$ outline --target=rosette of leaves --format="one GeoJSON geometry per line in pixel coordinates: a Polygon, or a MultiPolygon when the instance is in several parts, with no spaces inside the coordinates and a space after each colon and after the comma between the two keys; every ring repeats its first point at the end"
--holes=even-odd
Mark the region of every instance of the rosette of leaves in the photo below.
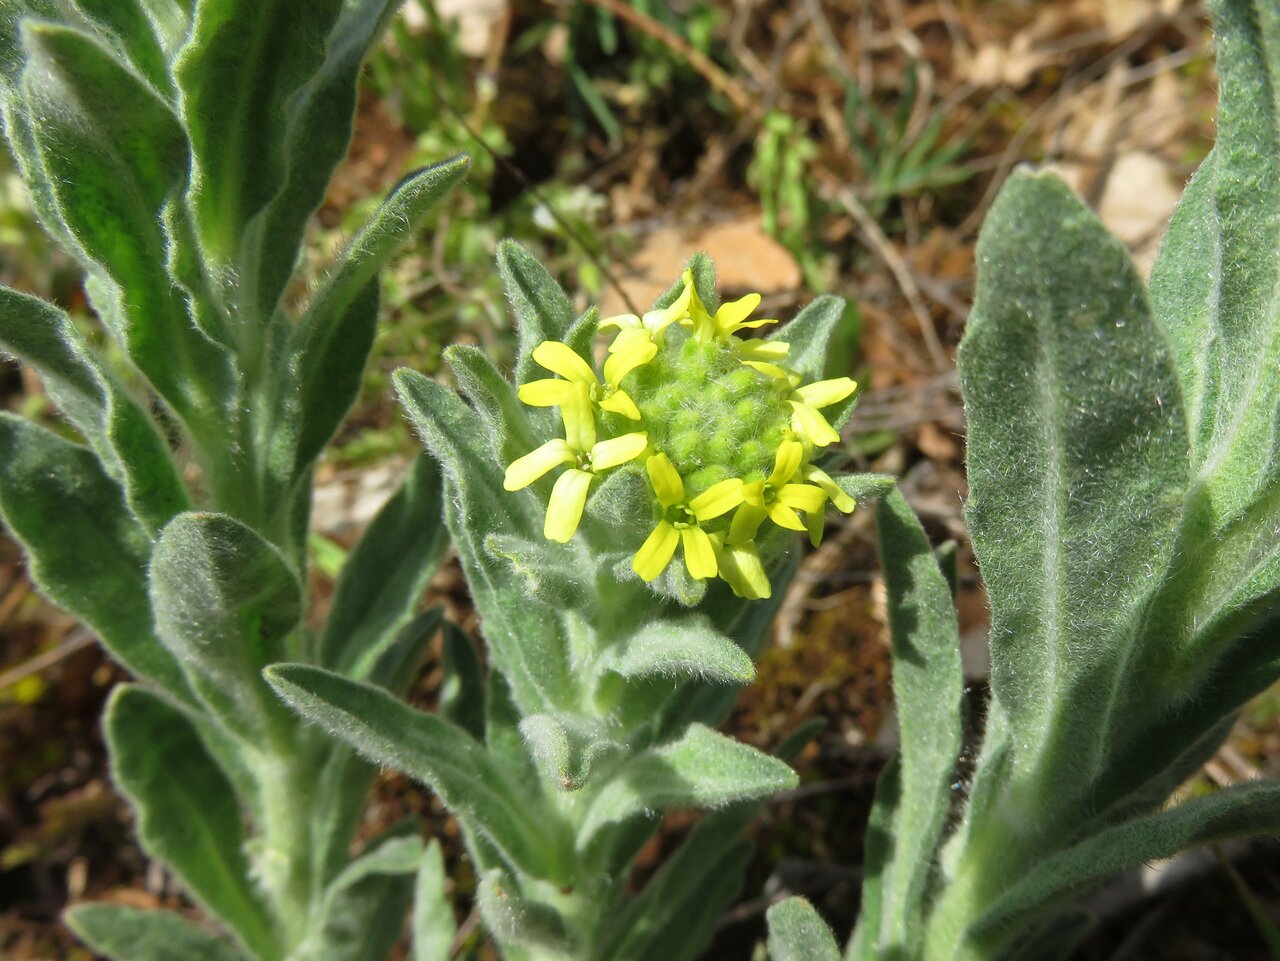
{"type": "MultiPolygon", "coordinates": [[[[509,959],[675,960],[695,957],[710,938],[717,916],[738,892],[748,845],[741,836],[760,799],[796,783],[786,763],[716,732],[740,686],[754,676],[753,661],[797,560],[798,534],[762,545],[761,562],[774,587],[762,600],[738,597],[712,566],[699,580],[673,562],[670,579],[648,583],[633,569],[633,555],[654,529],[657,506],[645,466],[634,462],[601,469],[582,516],[544,536],[552,476],[503,490],[506,468],[559,433],[557,413],[521,403],[516,386],[547,379],[533,355],[546,342],[560,342],[552,361],[586,383],[598,321],[594,309],[576,318],[567,297],[539,263],[510,242],[499,250],[499,265],[520,328],[520,352],[513,385],[478,349],[454,346],[445,353],[463,395],[409,370],[395,375],[402,401],[444,474],[446,518],[481,619],[488,668],[482,672],[465,637],[447,634],[448,657],[461,668],[439,715],[414,711],[380,690],[312,667],[282,665],[267,672],[276,688],[295,708],[380,762],[429,783],[458,819],[480,876],[478,898],[485,922],[509,959]],[[675,808],[714,808],[637,895],[626,884],[635,859],[665,811],[675,808]]],[[[790,342],[789,363],[819,377],[827,339],[842,310],[837,298],[820,298],[777,334],[790,342]]],[[[709,318],[719,305],[711,265],[695,256],[689,274],[709,318]]],[[[834,480],[849,497],[870,497],[887,482],[882,478],[843,476],[834,480]]],[[[564,380],[525,393],[544,402],[559,390],[573,404],[578,382],[564,380]]],[[[668,309],[687,288],[679,283],[654,308],[668,309]]],[[[611,365],[607,382],[621,390],[631,383],[611,365]]],[[[613,416],[577,408],[572,418],[613,416]]],[[[744,391],[760,391],[749,368],[744,391]]],[[[651,409],[639,381],[636,404],[651,409]]],[[[731,384],[744,379],[726,359],[731,384]]],[[[750,412],[729,406],[739,421],[750,412]]]]}
{"type": "Polygon", "coordinates": [[[0,351],[33,368],[66,421],[61,433],[0,413],[0,515],[26,552],[31,576],[47,595],[86,623],[138,681],[114,690],[104,720],[114,779],[133,807],[142,848],[167,866],[218,930],[169,914],[98,903],[72,909],[68,922],[94,950],[121,961],[317,958],[380,960],[397,936],[423,848],[418,836],[398,830],[371,841],[354,861],[347,852],[374,769],[297,719],[260,679],[261,668],[283,658],[303,660],[394,692],[404,685],[440,617],[416,614],[421,591],[443,548],[439,472],[423,457],[351,554],[323,629],[306,627],[306,544],[314,464],[354,399],[378,316],[378,270],[426,212],[467,170],[464,157],[413,174],[399,184],[324,277],[301,299],[292,288],[304,230],[351,138],[359,65],[396,6],[387,0],[57,0],[12,0],[0,6],[0,98],[6,135],[43,226],[85,269],[88,299],[110,343],[101,351],[55,306],[7,288],[0,291],[0,351]]]}
{"type": "MultiPolygon", "coordinates": [[[[1262,0],[1217,0],[1213,5],[1221,93],[1217,144],[1185,190],[1146,289],[1123,246],[1061,181],[1049,174],[1015,173],[990,212],[978,246],[978,295],[958,359],[968,421],[968,523],[991,603],[991,691],[980,752],[962,801],[953,788],[961,745],[962,682],[954,613],[947,585],[916,519],[898,495],[884,499],[879,510],[881,552],[888,590],[901,749],[880,780],[868,834],[861,914],[845,958],[947,961],[1066,959],[1090,926],[1070,899],[1118,871],[1223,838],[1280,832],[1280,784],[1259,780],[1163,807],[1168,799],[1217,750],[1243,703],[1280,676],[1280,260],[1280,7],[1262,0]]],[[[771,911],[774,961],[837,959],[837,944],[812,908],[795,899],[771,911]]]]}

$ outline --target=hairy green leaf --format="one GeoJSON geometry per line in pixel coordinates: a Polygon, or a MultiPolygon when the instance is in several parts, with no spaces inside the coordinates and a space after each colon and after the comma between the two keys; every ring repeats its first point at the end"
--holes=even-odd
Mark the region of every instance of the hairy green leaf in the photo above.
{"type": "Polygon", "coordinates": [[[921,933],[926,886],[934,868],[937,848],[950,811],[953,775],[962,740],[963,680],[958,627],[951,592],[918,519],[900,492],[895,489],[877,504],[880,556],[886,584],[888,616],[893,652],[893,691],[901,735],[900,759],[901,799],[897,812],[893,856],[882,882],[879,950],[887,955],[895,951],[912,952],[921,933]]]}
{"type": "Polygon", "coordinates": [[[498,267],[512,308],[516,316],[519,339],[519,349],[515,373],[516,383],[522,384],[538,376],[541,369],[532,359],[532,352],[542,341],[563,339],[574,321],[572,305],[561,287],[536,258],[514,241],[505,240],[499,244],[497,252],[498,267]]]}
{"type": "Polygon", "coordinates": [[[150,593],[157,631],[167,646],[201,681],[200,694],[233,729],[260,735],[264,724],[276,715],[275,700],[262,684],[258,671],[283,656],[285,637],[297,627],[302,613],[302,595],[298,579],[280,553],[254,530],[223,514],[188,513],[177,516],[163,531],[151,559],[150,593]]]}
{"type": "Polygon", "coordinates": [[[64,915],[67,924],[89,947],[114,961],[247,961],[247,957],[227,941],[217,937],[177,914],[165,910],[146,911],[113,904],[90,904],[73,906],[64,915]]]}
{"type": "Polygon", "coordinates": [[[186,494],[166,446],[149,415],[129,396],[88,352],[87,346],[64,312],[39,299],[0,286],[0,353],[7,353],[37,369],[52,400],[85,437],[109,473],[121,485],[134,514],[153,535],[187,503],[186,494]]]}
{"type": "Polygon", "coordinates": [[[520,894],[513,880],[500,870],[496,869],[486,873],[477,887],[477,901],[487,925],[500,941],[541,949],[557,957],[572,957],[574,950],[572,938],[559,912],[547,905],[527,899],[520,894]]]}
{"type": "Polygon", "coordinates": [[[182,880],[193,897],[240,936],[247,948],[260,959],[280,957],[270,919],[264,911],[262,898],[250,883],[250,866],[244,854],[242,815],[235,793],[184,714],[155,694],[134,685],[118,686],[109,701],[104,722],[111,758],[113,780],[124,791],[137,815],[137,829],[142,845],[150,854],[166,862],[182,880]]]}
{"type": "Polygon", "coordinates": [[[804,308],[787,324],[769,335],[768,339],[788,342],[791,346],[784,365],[811,380],[822,380],[829,351],[829,342],[844,313],[846,303],[842,298],[831,295],[822,295],[811,302],[804,308]]]}
{"type": "Polygon", "coordinates": [[[768,948],[771,961],[839,961],[840,953],[831,930],[808,901],[799,897],[791,897],[770,907],[766,914],[769,929],[768,948]]]}
{"type": "Polygon", "coordinates": [[[377,657],[414,612],[445,547],[440,474],[435,462],[425,453],[415,459],[398,491],[380,510],[345,563],[335,589],[333,604],[319,641],[318,664],[359,679],[367,678],[377,657]]]}
{"type": "Polygon", "coordinates": [[[464,631],[450,621],[445,621],[442,662],[444,675],[439,696],[439,712],[442,717],[456,725],[478,740],[483,740],[485,735],[485,691],[483,671],[472,641],[464,631]]]}
{"type": "Polygon", "coordinates": [[[706,681],[727,684],[745,684],[755,677],[754,665],[746,652],[729,638],[715,630],[705,616],[696,615],[680,619],[655,620],[608,649],[600,659],[600,667],[626,678],[662,676],[670,678],[696,677],[706,681]]]}
{"type": "Polygon", "coordinates": [[[584,817],[578,839],[579,849],[585,849],[603,827],[642,813],[680,807],[713,807],[764,796],[796,785],[797,777],[786,764],[749,746],[726,737],[700,724],[692,724],[679,740],[638,753],[626,761],[596,795],[584,817]]]}
{"type": "Polygon", "coordinates": [[[970,942],[987,951],[1003,944],[1011,933],[1053,904],[1124,869],[1171,856],[1190,847],[1245,836],[1280,833],[1280,783],[1251,782],[1187,801],[1177,807],[1111,827],[1041,861],[990,904],[971,928],[970,942]]]}
{"type": "Polygon", "coordinates": [[[512,864],[536,876],[547,876],[555,823],[539,817],[527,796],[517,796],[480,745],[458,728],[434,716],[414,710],[380,689],[303,664],[273,666],[266,671],[268,681],[291,707],[376,762],[393,767],[431,786],[450,809],[497,845],[512,864]]]}
{"type": "Polygon", "coordinates": [[[438,841],[432,840],[426,847],[417,873],[413,902],[412,929],[412,961],[443,961],[450,957],[450,948],[458,928],[446,890],[447,880],[441,847],[438,841]]]}
{"type": "Polygon", "coordinates": [[[150,537],[130,513],[119,488],[106,474],[92,452],[10,414],[0,412],[0,510],[10,533],[24,548],[33,580],[52,600],[88,625],[129,672],[153,681],[182,699],[191,697],[180,665],[155,637],[147,594],[146,568],[151,551],[150,537]]]}
{"type": "Polygon", "coordinates": [[[1142,610],[1171,556],[1187,477],[1187,438],[1176,372],[1166,340],[1151,318],[1140,281],[1124,248],[1056,176],[1018,173],[1008,181],[987,218],[978,247],[979,271],[975,306],[960,352],[959,367],[968,418],[969,524],[992,606],[992,686],[1023,748],[1015,763],[1031,792],[1020,798],[1029,822],[1043,824],[1102,763],[1125,706],[1118,695],[1133,668],[1142,610]]]}
{"type": "Polygon", "coordinates": [[[42,170],[26,173],[51,187],[49,197],[94,278],[90,290],[95,306],[158,393],[195,428],[214,420],[231,393],[230,359],[187,320],[186,305],[165,272],[166,242],[160,214],[185,181],[187,153],[185,135],[177,117],[152,88],[91,36],[61,25],[26,22],[23,32],[27,55],[22,96],[42,170]]]}

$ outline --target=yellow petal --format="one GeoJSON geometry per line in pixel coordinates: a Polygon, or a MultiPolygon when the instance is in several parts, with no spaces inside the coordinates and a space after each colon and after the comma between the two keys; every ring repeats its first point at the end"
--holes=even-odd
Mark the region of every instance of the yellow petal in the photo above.
{"type": "Polygon", "coordinates": [[[765,505],[764,495],[765,485],[764,481],[758,481],[744,484],[742,489],[743,497],[743,501],[747,504],[754,507],[763,508],[765,505]]]}
{"type": "Polygon", "coordinates": [[[722,337],[731,334],[742,326],[744,322],[759,305],[762,297],[757,293],[751,293],[733,302],[722,304],[717,311],[715,317],[715,322],[717,334],[722,337]]]}
{"type": "Polygon", "coordinates": [[[823,510],[827,500],[826,492],[815,486],[804,484],[786,484],[779,489],[777,497],[779,502],[789,507],[809,513],[823,510]]]}
{"type": "Polygon", "coordinates": [[[542,379],[521,385],[518,390],[518,396],[521,401],[531,406],[540,407],[561,406],[573,392],[579,390],[581,386],[562,379],[542,379]]]}
{"type": "Polygon", "coordinates": [[[794,391],[792,399],[817,409],[823,408],[839,402],[853,394],[857,387],[856,382],[847,377],[820,381],[800,387],[794,391]]]}
{"type": "Polygon", "coordinates": [[[621,331],[640,328],[642,324],[641,318],[633,314],[620,314],[599,321],[597,329],[616,328],[621,331]]]}
{"type": "Polygon", "coordinates": [[[806,521],[811,545],[816,548],[821,544],[824,530],[825,520],[825,511],[816,511],[806,515],[806,521]]]}
{"type": "Polygon", "coordinates": [[[573,469],[561,474],[553,488],[544,523],[544,537],[565,544],[572,538],[577,529],[583,512],[593,475],[584,471],[573,469]]]}
{"type": "Polygon", "coordinates": [[[771,584],[765,572],[755,545],[751,543],[729,544],[717,554],[717,558],[720,576],[727,582],[737,596],[748,599],[764,599],[771,596],[771,584]]]}
{"type": "Polygon", "coordinates": [[[728,544],[737,544],[750,542],[754,540],[760,526],[767,516],[766,510],[762,507],[745,504],[738,508],[731,522],[728,540],[728,544]]]}
{"type": "Polygon", "coordinates": [[[673,526],[665,521],[661,521],[651,533],[634,557],[632,562],[633,570],[645,581],[651,581],[663,572],[671,560],[679,542],[679,534],[673,526]]]}
{"type": "Polygon", "coordinates": [[[773,471],[767,481],[768,486],[775,487],[786,484],[792,479],[799,468],[803,458],[803,445],[793,440],[784,440],[780,444],[775,457],[775,463],[773,471]]]}
{"type": "Polygon", "coordinates": [[[520,490],[532,483],[557,466],[574,462],[576,455],[565,440],[555,439],[544,444],[533,451],[519,458],[507,467],[504,478],[504,488],[508,491],[520,490]]]}
{"type": "Polygon", "coordinates": [[[769,518],[780,527],[802,532],[807,529],[795,511],[783,504],[774,502],[766,508],[769,518]]]}
{"type": "Polygon", "coordinates": [[[782,341],[774,341],[758,339],[739,341],[733,345],[733,350],[740,360],[760,362],[780,361],[786,357],[789,352],[790,344],[782,341]]]}
{"type": "Polygon", "coordinates": [[[648,445],[647,432],[634,432],[596,443],[591,450],[591,464],[594,471],[606,470],[639,457],[648,445]]]}
{"type": "Polygon", "coordinates": [[[657,346],[646,338],[635,337],[627,339],[625,343],[609,355],[604,364],[604,381],[615,389],[629,372],[653,359],[658,351],[657,346]]]}
{"type": "Polygon", "coordinates": [[[545,368],[573,382],[590,386],[598,383],[598,379],[588,363],[566,344],[554,341],[544,341],[535,348],[532,354],[533,360],[545,368]]]}
{"type": "Polygon", "coordinates": [[[849,513],[855,509],[856,503],[855,499],[838,486],[828,474],[815,466],[809,465],[802,470],[802,477],[811,483],[815,484],[827,493],[835,507],[843,513],[849,513]]]}
{"type": "Polygon", "coordinates": [[[645,343],[651,342],[651,334],[643,328],[629,328],[620,330],[608,347],[608,353],[612,354],[626,349],[634,341],[645,343]]]}
{"type": "Polygon", "coordinates": [[[633,420],[641,420],[641,414],[631,397],[624,391],[618,390],[600,402],[601,409],[615,413],[633,420]]]}
{"type": "Polygon", "coordinates": [[[752,368],[779,382],[788,383],[792,378],[792,372],[776,364],[764,361],[748,360],[741,361],[747,366],[752,368]]]}
{"type": "Polygon", "coordinates": [[[686,566],[693,577],[699,579],[714,577],[717,572],[716,556],[711,542],[707,534],[698,527],[689,527],[680,532],[686,566]]]}
{"type": "Polygon", "coordinates": [[[590,401],[587,386],[575,384],[573,391],[562,405],[560,409],[565,428],[566,440],[573,449],[580,452],[589,451],[596,441],[596,433],[593,408],[590,401]]]}
{"type": "Polygon", "coordinates": [[[818,411],[808,405],[793,400],[788,402],[792,408],[792,429],[806,438],[809,442],[818,447],[825,447],[839,441],[839,435],[818,411]]]}
{"type": "Polygon", "coordinates": [[[740,479],[732,478],[718,482],[690,501],[688,507],[699,521],[710,520],[727,512],[743,502],[743,485],[740,479]]]}
{"type": "Polygon", "coordinates": [[[691,272],[686,271],[690,279],[686,280],[679,296],[668,307],[647,312],[642,319],[644,326],[653,333],[658,333],[687,315],[689,311],[692,292],[691,272]]]}
{"type": "Polygon", "coordinates": [[[664,507],[670,507],[683,502],[685,494],[682,480],[668,457],[665,453],[657,453],[646,460],[646,468],[659,503],[664,507]]]}

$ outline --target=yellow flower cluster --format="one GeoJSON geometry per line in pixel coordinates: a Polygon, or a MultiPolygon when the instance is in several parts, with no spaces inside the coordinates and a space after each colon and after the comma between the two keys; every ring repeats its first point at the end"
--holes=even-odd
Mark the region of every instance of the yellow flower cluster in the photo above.
{"type": "Polygon", "coordinates": [[[690,270],[685,270],[679,295],[669,306],[641,316],[623,315],[602,320],[600,329],[617,329],[600,375],[567,344],[547,340],[533,350],[533,360],[555,376],[522,384],[517,396],[529,406],[559,408],[565,433],[512,462],[503,483],[508,491],[521,490],[558,467],[564,467],[553,487],[544,525],[545,537],[565,544],[577,531],[594,479],[628,461],[643,461],[654,496],[655,527],[633,557],[632,568],[646,582],[659,577],[681,549],[688,573],[696,579],[722,577],[739,597],[766,598],[772,592],[756,543],[763,524],[808,533],[814,545],[820,542],[827,502],[847,514],[856,504],[826,473],[810,462],[814,452],[840,439],[821,411],[852,396],[857,384],[845,377],[804,385],[802,376],[784,366],[791,345],[779,340],[741,339],[737,333],[777,321],[751,318],[761,299],[757,293],[721,306],[712,315],[698,296],[690,270]]]}

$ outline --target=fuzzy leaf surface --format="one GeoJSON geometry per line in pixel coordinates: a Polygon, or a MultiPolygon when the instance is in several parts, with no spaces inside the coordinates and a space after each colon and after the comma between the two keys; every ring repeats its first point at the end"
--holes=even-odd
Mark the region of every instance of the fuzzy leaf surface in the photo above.
{"type": "Polygon", "coordinates": [[[937,848],[950,812],[953,775],[961,746],[964,683],[957,620],[950,589],[918,518],[896,488],[876,504],[881,564],[884,573],[893,656],[892,676],[895,706],[901,732],[900,753],[901,800],[896,815],[894,854],[883,883],[880,949],[887,955],[895,951],[912,951],[921,931],[926,887],[935,863],[937,848]]]}
{"type": "Polygon", "coordinates": [[[383,690],[314,667],[294,664],[273,666],[266,671],[267,680],[290,706],[375,762],[395,768],[432,787],[451,810],[498,846],[514,865],[536,876],[546,876],[548,823],[538,820],[527,798],[517,797],[480,743],[452,724],[403,704],[383,690]]]}
{"type": "Polygon", "coordinates": [[[695,616],[681,619],[665,619],[652,622],[608,650],[600,663],[603,668],[627,678],[641,678],[659,676],[680,679],[691,677],[722,684],[744,684],[755,678],[754,665],[746,652],[732,640],[715,629],[706,617],[695,616]]]}
{"type": "Polygon", "coordinates": [[[783,762],[699,724],[692,724],[679,740],[639,753],[627,760],[595,797],[584,819],[577,844],[584,850],[601,828],[639,814],[679,807],[710,808],[759,797],[796,786],[797,778],[793,771],[783,762]]]}
{"type": "Polygon", "coordinates": [[[279,956],[271,921],[263,909],[263,900],[251,885],[240,806],[233,789],[185,716],[162,698],[136,685],[125,685],[115,689],[107,707],[104,724],[110,751],[113,781],[125,792],[136,814],[138,835],[146,852],[166,863],[180,877],[190,894],[210,912],[236,932],[250,951],[262,960],[279,956]]]}
{"type": "Polygon", "coordinates": [[[839,961],[840,953],[831,930],[808,901],[799,897],[791,897],[769,908],[766,915],[769,930],[768,943],[770,961],[839,961]]]}
{"type": "Polygon", "coordinates": [[[348,558],[337,583],[332,607],[319,641],[319,664],[358,679],[366,679],[378,652],[411,617],[445,547],[441,479],[435,463],[425,454],[416,458],[395,495],[380,510],[348,558]]]}
{"type": "Polygon", "coordinates": [[[141,910],[113,904],[92,903],[73,906],[64,915],[67,924],[75,934],[95,951],[114,961],[248,961],[247,957],[228,941],[217,937],[183,917],[166,910],[141,910]]]}
{"type": "Polygon", "coordinates": [[[416,876],[413,903],[412,928],[412,961],[436,961],[448,958],[451,945],[457,930],[457,926],[452,907],[446,893],[447,880],[441,847],[438,841],[432,840],[426,847],[416,876]]]}
{"type": "Polygon", "coordinates": [[[0,512],[9,531],[24,549],[32,578],[49,598],[88,625],[129,672],[153,681],[182,699],[191,696],[179,664],[154,635],[145,574],[152,546],[144,528],[130,514],[119,487],[107,476],[93,453],[13,415],[0,412],[0,512]]]}
{"type": "Polygon", "coordinates": [[[960,349],[959,367],[968,420],[969,525],[991,601],[992,685],[1020,744],[1037,745],[1015,758],[1016,771],[1029,781],[1028,819],[1041,821],[1102,764],[1121,708],[1116,695],[1129,674],[1144,602],[1158,585],[1172,552],[1188,477],[1187,436],[1175,366],[1167,342],[1150,315],[1142,284],[1125,249],[1057,177],[1018,172],[1007,182],[985,222],[978,250],[979,273],[975,307],[960,349]]]}
{"type": "Polygon", "coordinates": [[[522,384],[537,377],[542,369],[532,360],[532,352],[541,342],[562,340],[574,321],[572,306],[565,292],[537,259],[513,240],[499,243],[497,254],[498,265],[510,304],[517,320],[518,352],[515,374],[516,384],[522,384]]]}

